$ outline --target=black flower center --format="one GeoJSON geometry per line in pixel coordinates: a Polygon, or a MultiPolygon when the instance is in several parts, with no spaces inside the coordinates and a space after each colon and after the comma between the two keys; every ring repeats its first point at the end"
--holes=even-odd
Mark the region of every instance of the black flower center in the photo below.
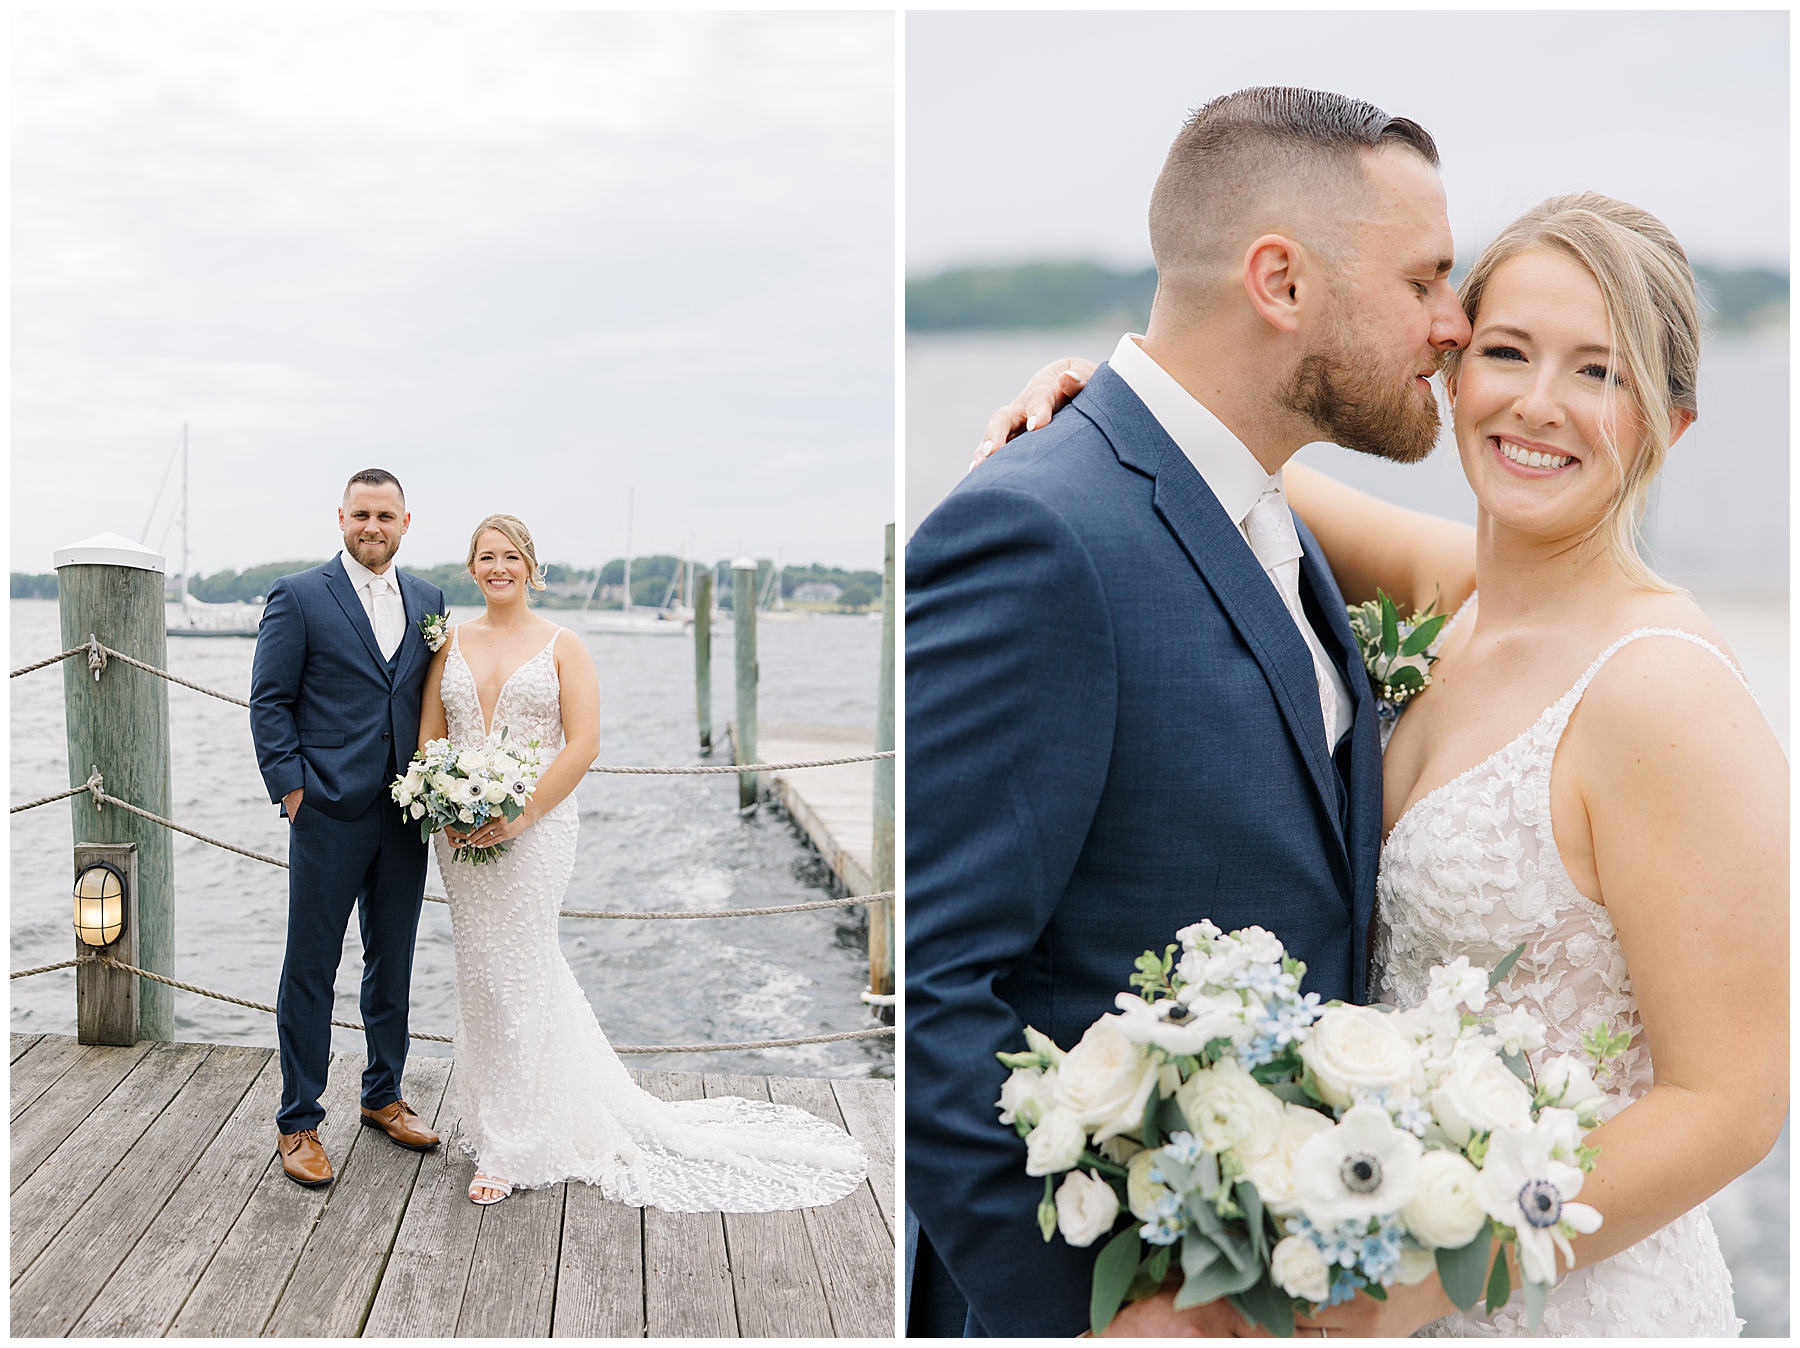
{"type": "Polygon", "coordinates": [[[1359,1194],[1369,1194],[1378,1190],[1382,1182],[1382,1169],[1378,1158],[1367,1154],[1353,1154],[1346,1157],[1340,1169],[1340,1178],[1347,1190],[1359,1194]]]}
{"type": "Polygon", "coordinates": [[[1521,1189],[1519,1195],[1519,1205],[1527,1223],[1536,1228],[1549,1228],[1559,1223],[1562,1204],[1560,1190],[1548,1180],[1535,1179],[1527,1182],[1521,1189]]]}
{"type": "Polygon", "coordinates": [[[1185,1019],[1189,1014],[1188,1008],[1180,1002],[1174,1002],[1168,1008],[1166,1015],[1167,1020],[1178,1022],[1185,1019]]]}

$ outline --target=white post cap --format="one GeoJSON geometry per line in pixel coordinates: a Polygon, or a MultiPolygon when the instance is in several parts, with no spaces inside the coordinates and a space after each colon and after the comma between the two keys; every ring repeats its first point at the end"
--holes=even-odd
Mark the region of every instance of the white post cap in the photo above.
{"type": "Polygon", "coordinates": [[[108,532],[56,550],[53,555],[55,570],[70,565],[111,565],[161,572],[166,570],[166,557],[136,542],[115,533],[108,532]]]}
{"type": "Polygon", "coordinates": [[[757,564],[754,559],[744,558],[740,558],[734,560],[731,564],[732,570],[757,570],[757,564]]]}

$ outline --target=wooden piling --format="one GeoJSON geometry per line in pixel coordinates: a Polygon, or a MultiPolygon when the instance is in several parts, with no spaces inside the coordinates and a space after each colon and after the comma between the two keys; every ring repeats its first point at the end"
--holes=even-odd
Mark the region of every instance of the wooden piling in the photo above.
{"type": "MultiPolygon", "coordinates": [[[[140,1040],[140,1010],[141,989],[159,985],[99,964],[86,964],[76,969],[78,1037],[82,1044],[132,1046],[140,1040]]],[[[117,939],[105,947],[89,947],[76,934],[75,955],[104,955],[139,968],[137,930],[133,910],[138,878],[137,843],[105,844],[81,843],[74,846],[72,879],[80,876],[83,870],[99,862],[116,870],[122,882],[124,923],[117,939]]]]}
{"type": "MultiPolygon", "coordinates": [[[[163,679],[115,660],[96,673],[84,657],[63,661],[66,736],[70,787],[82,784],[97,767],[107,793],[166,818],[170,812],[170,755],[167,684],[163,679]]],[[[90,639],[158,668],[167,668],[163,557],[119,535],[105,534],[56,552],[62,644],[67,649],[90,639]]],[[[139,968],[174,976],[172,841],[168,830],[114,806],[99,809],[85,792],[70,799],[75,844],[136,843],[136,883],[129,910],[139,968]]],[[[146,981],[135,993],[137,1039],[173,1040],[173,989],[146,981]]],[[[99,998],[111,1007],[128,1005],[112,981],[138,982],[135,976],[91,964],[78,972],[77,1000],[99,998]]],[[[97,1009],[77,1011],[82,1043],[120,1043],[120,1038],[88,1038],[104,1021],[97,1009]]],[[[109,1035],[132,1031],[107,1016],[109,1035]]]]}
{"type": "MultiPolygon", "coordinates": [[[[754,763],[756,750],[758,666],[756,652],[755,614],[757,569],[754,560],[739,558],[732,563],[736,698],[735,731],[733,738],[734,762],[738,764],[754,763]]],[[[757,773],[742,773],[738,775],[740,809],[754,805],[759,797],[757,773]]]]}
{"type": "Polygon", "coordinates": [[[709,756],[712,748],[711,629],[713,575],[710,568],[698,577],[694,605],[696,680],[696,699],[700,752],[709,756]]]}
{"type": "MultiPolygon", "coordinates": [[[[881,660],[879,677],[875,751],[892,751],[895,746],[895,647],[896,625],[895,565],[895,526],[890,522],[885,531],[881,660]]],[[[874,761],[872,874],[877,891],[892,891],[895,886],[895,759],[874,761]]],[[[891,995],[894,991],[894,901],[886,900],[872,906],[869,913],[870,990],[875,995],[891,995]]]]}

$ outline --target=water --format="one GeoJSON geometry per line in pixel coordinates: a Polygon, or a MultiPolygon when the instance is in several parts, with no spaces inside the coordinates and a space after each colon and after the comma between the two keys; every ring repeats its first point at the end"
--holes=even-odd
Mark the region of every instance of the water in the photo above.
{"type": "MultiPolygon", "coordinates": [[[[876,1025],[857,995],[867,984],[866,921],[861,907],[759,918],[654,922],[562,919],[562,947],[609,1036],[619,1045],[787,1038],[876,1025]]],[[[578,790],[582,834],[565,907],[661,910],[774,906],[823,898],[832,880],[820,857],[775,808],[738,817],[735,775],[694,777],[588,776],[578,790]]],[[[287,873],[176,834],[176,977],[272,1005],[284,947],[287,873]]],[[[172,819],[269,856],[285,857],[286,825],[266,801],[244,709],[171,685],[172,819]]],[[[872,727],[876,712],[880,624],[861,617],[820,616],[809,622],[763,625],[758,633],[762,719],[872,727]]],[[[601,677],[602,763],[676,765],[697,762],[692,640],[585,636],[601,677]]],[[[16,816],[12,826],[12,959],[15,969],[69,958],[70,808],[61,802],[16,816]]],[[[631,1066],[781,1075],[892,1078],[892,1039],[878,1038],[755,1052],[634,1056],[631,1066]]],[[[62,789],[67,784],[61,674],[53,668],[22,677],[12,685],[12,774],[16,801],[62,789]]],[[[447,908],[425,903],[414,965],[412,1029],[452,1033],[454,956],[447,908]]],[[[181,1040],[274,1046],[273,1016],[177,991],[176,1032],[181,1040]]],[[[254,643],[247,640],[170,640],[171,671],[209,687],[247,697],[254,643]]],[[[75,1033],[73,973],[69,970],[14,983],[11,1024],[16,1032],[75,1033]]],[[[11,651],[20,665],[61,649],[55,601],[14,600],[11,651]]],[[[715,744],[732,712],[732,636],[728,621],[714,627],[715,744]]],[[[352,921],[336,985],[338,1018],[356,1020],[361,948],[352,921]]],[[[360,1033],[338,1029],[334,1049],[362,1053],[360,1033]]],[[[414,1041],[414,1054],[448,1055],[449,1046],[414,1041]]],[[[427,892],[443,892],[434,861],[427,892]]]]}

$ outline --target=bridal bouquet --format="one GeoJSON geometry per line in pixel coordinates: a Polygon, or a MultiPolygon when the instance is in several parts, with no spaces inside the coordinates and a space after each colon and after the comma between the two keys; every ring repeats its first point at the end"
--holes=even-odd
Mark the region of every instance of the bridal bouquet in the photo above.
{"type": "MultiPolygon", "coordinates": [[[[1298,990],[1306,968],[1259,926],[1228,933],[1205,921],[1178,932],[1179,945],[1140,956],[1129,991],[1066,1052],[1033,1028],[1026,1028],[1027,1051],[998,1055],[1013,1070],[996,1104],[1027,1144],[1027,1174],[1046,1178],[1038,1227],[1079,1247],[1107,1239],[1092,1277],[1091,1324],[1100,1333],[1124,1301],[1154,1295],[1177,1260],[1184,1279],[1175,1304],[1184,1308],[1226,1297],[1246,1320],[1290,1337],[1295,1314],[1424,1280],[1435,1268],[1450,1299],[1466,1311],[1486,1292],[1490,1313],[1511,1295],[1503,1241],[1516,1245],[1534,1332],[1571,1235],[1597,1230],[1601,1214],[1574,1200],[1599,1153],[1583,1137],[1597,1122],[1602,1097],[1585,1060],[1549,1058],[1534,1077],[1524,1055],[1545,1045],[1544,1025],[1523,1008],[1485,1014],[1488,997],[1524,949],[1514,950],[1491,975],[1462,958],[1431,970],[1427,1000],[1409,1011],[1328,1003],[1298,990]]],[[[1596,1065],[1623,1052],[1629,1039],[1600,1027],[1583,1039],[1596,1065]]]]}
{"type": "MultiPolygon", "coordinates": [[[[429,741],[417,751],[406,772],[391,784],[390,794],[409,818],[419,822],[422,841],[449,825],[468,833],[500,813],[509,821],[518,818],[536,786],[540,770],[537,740],[518,748],[506,745],[507,727],[502,726],[477,749],[456,750],[447,738],[429,741]]],[[[477,864],[489,863],[507,850],[503,844],[490,847],[459,846],[453,850],[452,859],[477,864]]]]}

